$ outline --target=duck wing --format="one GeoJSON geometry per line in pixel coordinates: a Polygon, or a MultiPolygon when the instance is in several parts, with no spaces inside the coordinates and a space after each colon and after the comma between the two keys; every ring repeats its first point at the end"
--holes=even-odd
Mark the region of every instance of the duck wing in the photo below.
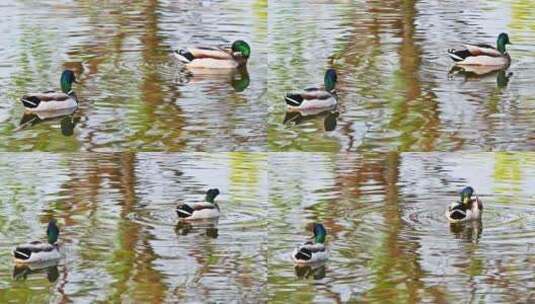
{"type": "Polygon", "coordinates": [[[58,101],[64,101],[72,97],[71,96],[62,92],[47,91],[49,92],[35,93],[24,95],[21,99],[24,106],[28,108],[36,108],[41,102],[58,101]]]}
{"type": "Polygon", "coordinates": [[[494,57],[499,57],[503,55],[494,47],[490,45],[486,44],[477,44],[473,45],[469,44],[466,44],[465,46],[472,56],[482,56],[482,55],[494,57]]]}
{"type": "Polygon", "coordinates": [[[325,252],[326,248],[323,244],[314,244],[308,243],[298,247],[295,251],[294,256],[296,260],[308,261],[312,259],[313,254],[319,253],[321,252],[325,252]]]}
{"type": "Polygon", "coordinates": [[[332,94],[324,90],[317,88],[306,88],[303,92],[299,93],[287,93],[285,97],[285,102],[286,100],[287,105],[297,107],[301,105],[305,100],[325,100],[333,97],[332,94]]]}
{"type": "Polygon", "coordinates": [[[312,91],[306,91],[303,93],[302,94],[303,99],[308,100],[314,99],[323,100],[328,99],[333,97],[334,96],[330,93],[326,91],[320,90],[316,90],[312,91]]]}
{"type": "Polygon", "coordinates": [[[231,52],[225,49],[209,47],[194,47],[192,48],[181,49],[175,52],[175,56],[180,60],[186,63],[192,62],[193,60],[207,58],[225,60],[229,59],[233,59],[231,52]]]}
{"type": "Polygon", "coordinates": [[[63,101],[69,99],[70,97],[69,95],[62,92],[56,92],[52,91],[50,92],[38,93],[25,95],[23,98],[26,97],[33,97],[38,99],[43,102],[54,101],[63,101]]]}
{"type": "Polygon", "coordinates": [[[207,203],[196,203],[194,204],[181,204],[177,206],[176,211],[178,216],[182,218],[186,218],[192,216],[195,211],[198,211],[206,209],[217,209],[217,207],[215,204],[207,203]]]}
{"type": "Polygon", "coordinates": [[[29,259],[32,253],[45,252],[50,252],[54,250],[55,246],[50,244],[37,241],[26,244],[18,246],[13,250],[13,256],[18,259],[25,260],[29,259]]]}
{"type": "Polygon", "coordinates": [[[451,219],[458,220],[464,219],[467,215],[467,209],[465,205],[460,202],[455,202],[457,203],[452,203],[452,204],[448,209],[449,216],[451,219]]]}

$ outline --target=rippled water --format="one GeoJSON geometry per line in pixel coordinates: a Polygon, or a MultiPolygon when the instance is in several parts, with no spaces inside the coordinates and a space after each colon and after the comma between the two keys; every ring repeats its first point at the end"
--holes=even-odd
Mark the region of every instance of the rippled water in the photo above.
{"type": "Polygon", "coordinates": [[[530,1],[481,1],[463,2],[461,10],[457,1],[271,1],[269,7],[269,68],[268,75],[270,108],[273,113],[269,118],[268,144],[272,150],[331,151],[387,151],[532,150],[534,135],[535,93],[532,76],[535,69],[535,30],[532,25],[535,18],[535,8],[530,1]],[[505,73],[493,73],[480,77],[461,74],[447,75],[452,62],[446,54],[448,48],[460,47],[464,42],[495,44],[499,32],[508,32],[513,44],[507,47],[514,61],[505,73]],[[322,83],[324,72],[330,66],[338,71],[338,105],[335,131],[328,115],[306,116],[285,125],[285,106],[282,96],[286,92],[322,83]]]}
{"type": "Polygon", "coordinates": [[[260,154],[255,153],[203,154],[97,154],[0,154],[0,302],[13,301],[89,302],[100,301],[144,302],[148,301],[183,302],[307,302],[442,303],[453,302],[526,303],[535,299],[534,257],[535,253],[535,153],[480,153],[476,154],[420,153],[360,154],[298,153],[260,154]],[[59,266],[35,272],[14,269],[9,252],[16,244],[43,237],[46,223],[51,216],[59,219],[65,257],[59,266]],[[323,222],[328,230],[327,244],[331,259],[320,268],[293,268],[290,252],[310,234],[305,228],[311,222],[323,222]],[[220,221],[185,225],[177,224],[175,209],[177,201],[195,202],[208,187],[218,187],[222,193],[219,199],[222,211],[220,221]],[[467,184],[472,185],[484,203],[482,224],[450,226],[443,214],[446,207],[457,198],[457,192],[467,184]]]}
{"type": "Polygon", "coordinates": [[[38,302],[205,303],[528,303],[535,302],[535,153],[479,152],[535,150],[535,87],[532,80],[535,70],[535,7],[531,1],[381,1],[267,0],[31,1],[18,0],[1,2],[0,8],[0,92],[0,150],[36,152],[0,154],[0,303],[38,302]],[[246,71],[189,75],[171,55],[172,49],[193,45],[223,46],[239,38],[247,41],[253,50],[246,71]],[[513,59],[509,69],[480,76],[454,71],[445,50],[470,42],[494,43],[499,32],[508,32],[513,44],[507,47],[513,59]],[[57,88],[62,69],[74,69],[79,81],[74,88],[81,102],[78,111],[53,119],[24,115],[19,99],[26,92],[57,88]],[[45,237],[46,224],[51,217],[59,219],[64,260],[42,269],[14,268],[10,252],[16,244],[45,237]],[[338,108],[313,115],[285,113],[284,93],[322,83],[326,68],[336,68],[338,108]],[[328,230],[329,261],[321,266],[295,268],[289,254],[312,233],[306,230],[314,222],[322,222],[328,230]],[[209,187],[219,187],[222,215],[217,222],[177,223],[176,203],[198,201],[209,187]],[[473,186],[484,204],[483,221],[451,226],[443,213],[465,185],[473,186]],[[122,152],[106,153],[46,154],[35,151],[71,152],[122,152]],[[158,153],[162,151],[185,151],[190,153],[158,153]]]}
{"type": "Polygon", "coordinates": [[[296,154],[270,155],[270,168],[285,168],[285,170],[270,169],[270,215],[268,279],[268,292],[273,302],[282,303],[295,302],[338,303],[342,302],[405,303],[526,303],[535,300],[534,256],[535,252],[535,191],[532,184],[535,179],[535,154],[442,154],[438,153],[408,154],[296,154]],[[327,245],[330,251],[330,259],[324,267],[313,269],[294,269],[289,256],[292,248],[312,233],[305,231],[307,223],[323,222],[328,230],[327,245]],[[467,184],[472,185],[484,203],[482,225],[470,224],[450,228],[443,211],[457,196],[457,192],[467,184]]]}
{"type": "Polygon", "coordinates": [[[264,149],[266,140],[265,123],[267,116],[267,106],[262,96],[266,89],[266,74],[267,2],[263,0],[245,2],[238,0],[212,1],[151,1],[121,2],[65,1],[4,1],[0,6],[0,39],[5,42],[0,47],[0,95],[2,102],[0,109],[0,149],[12,151],[122,151],[126,150],[145,151],[229,151],[242,150],[255,151],[264,149]],[[237,39],[246,40],[251,46],[252,54],[244,74],[223,73],[219,75],[187,77],[170,53],[173,49],[193,45],[227,45],[237,39]],[[66,68],[74,70],[80,83],[74,87],[81,104],[78,111],[67,119],[47,121],[34,120],[21,126],[23,110],[19,100],[24,93],[58,88],[61,71],[66,68]]]}
{"type": "Polygon", "coordinates": [[[0,155],[0,303],[75,302],[79,303],[110,302],[142,303],[166,301],[171,302],[212,301],[231,302],[237,299],[248,302],[261,297],[266,278],[266,224],[265,220],[267,196],[266,156],[262,154],[121,154],[92,156],[85,154],[57,155],[33,154],[0,155]],[[52,215],[59,220],[62,232],[60,238],[67,256],[59,267],[14,277],[10,251],[15,245],[45,235],[46,223],[52,215]],[[222,191],[218,199],[223,213],[218,222],[190,226],[177,224],[175,208],[178,201],[193,202],[203,197],[207,187],[217,187],[222,191]]]}

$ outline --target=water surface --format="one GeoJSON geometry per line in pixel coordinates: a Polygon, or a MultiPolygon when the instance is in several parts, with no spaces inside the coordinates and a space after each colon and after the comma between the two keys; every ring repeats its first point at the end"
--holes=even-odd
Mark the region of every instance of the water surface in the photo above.
{"type": "Polygon", "coordinates": [[[525,303],[534,300],[535,212],[535,154],[529,153],[423,153],[353,154],[303,153],[251,154],[247,153],[211,154],[31,154],[0,154],[0,302],[42,301],[91,303],[96,301],[127,302],[222,302],[323,303],[327,302],[426,303],[480,302],[485,303],[525,303]],[[46,224],[51,216],[59,220],[65,257],[59,266],[32,273],[14,269],[10,252],[15,245],[33,239],[44,238],[46,224]],[[329,261],[320,268],[294,268],[290,255],[294,247],[311,234],[306,229],[311,222],[322,222],[328,230],[329,261]],[[176,203],[198,201],[209,187],[218,187],[222,193],[218,199],[223,213],[218,222],[204,222],[193,225],[178,224],[175,212],[176,203]],[[443,213],[465,185],[472,185],[485,205],[481,223],[450,226],[443,213]]]}
{"type": "Polygon", "coordinates": [[[261,298],[266,280],[266,220],[267,184],[266,156],[262,154],[94,154],[60,154],[0,154],[0,303],[83,303],[108,302],[142,303],[231,302],[238,300],[250,302],[261,298]],[[51,216],[58,219],[62,231],[60,236],[66,256],[59,266],[32,273],[15,272],[10,253],[15,244],[45,237],[46,224],[51,216]],[[222,193],[217,198],[223,213],[218,222],[193,225],[178,225],[175,209],[177,202],[193,202],[201,200],[209,187],[218,187],[222,193]]]}
{"type": "Polygon", "coordinates": [[[447,153],[397,154],[333,154],[289,153],[270,156],[269,226],[268,293],[273,303],[488,303],[526,303],[535,301],[535,187],[535,154],[480,153],[476,154],[447,153]],[[330,260],[322,267],[311,269],[294,269],[290,256],[292,249],[312,234],[305,228],[311,222],[322,222],[328,231],[326,244],[330,251],[330,260]],[[465,185],[471,185],[484,203],[482,222],[451,227],[444,215],[445,207],[458,198],[458,193],[465,185]]]}
{"type": "Polygon", "coordinates": [[[269,100],[272,113],[269,122],[268,139],[270,150],[295,151],[451,151],[530,150],[534,149],[535,127],[533,118],[535,113],[535,92],[532,76],[535,70],[535,29],[532,25],[535,18],[535,9],[530,1],[480,1],[464,2],[461,10],[458,1],[271,1],[269,7],[269,100]],[[446,54],[447,48],[460,48],[464,42],[494,44],[499,32],[508,32],[513,45],[507,47],[514,61],[507,71],[479,76],[460,73],[448,75],[452,62],[446,54]],[[334,132],[332,115],[304,116],[284,124],[286,107],[282,98],[283,93],[322,83],[325,70],[331,66],[338,71],[338,115],[334,132]]]}
{"type": "Polygon", "coordinates": [[[267,118],[267,106],[262,96],[266,89],[266,73],[267,2],[263,0],[243,2],[239,0],[221,1],[151,1],[122,2],[64,1],[7,1],[0,5],[0,39],[5,42],[0,47],[0,150],[23,151],[199,151],[265,150],[265,122],[267,118]],[[230,73],[189,77],[170,54],[173,49],[194,45],[227,46],[237,39],[243,39],[251,45],[252,54],[246,70],[242,74],[230,73]],[[71,69],[77,74],[79,82],[74,88],[81,103],[77,112],[63,120],[41,121],[35,118],[21,127],[23,108],[19,100],[24,93],[58,88],[61,71],[66,68],[71,69]]]}

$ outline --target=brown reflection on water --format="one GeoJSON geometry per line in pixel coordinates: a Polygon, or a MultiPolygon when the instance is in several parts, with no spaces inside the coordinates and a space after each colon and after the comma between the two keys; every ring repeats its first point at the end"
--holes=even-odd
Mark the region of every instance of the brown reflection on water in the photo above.
{"type": "Polygon", "coordinates": [[[93,1],[83,1],[62,5],[43,5],[40,10],[26,3],[6,5],[14,18],[5,20],[18,34],[17,40],[6,49],[5,65],[0,68],[0,82],[6,90],[0,92],[2,97],[11,101],[8,106],[0,109],[0,120],[4,123],[1,132],[3,150],[90,151],[104,152],[129,150],[144,151],[163,151],[202,150],[206,151],[259,150],[264,146],[263,122],[267,116],[267,108],[259,98],[260,92],[265,91],[265,54],[263,42],[265,38],[267,2],[261,0],[237,6],[238,1],[189,4],[188,9],[171,3],[152,0],[129,2],[127,6],[115,3],[100,3],[97,7],[93,1]],[[76,116],[80,118],[71,137],[65,139],[58,130],[58,121],[18,129],[23,110],[18,100],[23,93],[57,87],[57,78],[62,69],[72,69],[80,82],[73,87],[81,101],[76,116]],[[179,82],[187,73],[171,54],[171,49],[193,45],[219,45],[238,38],[246,40],[252,45],[253,55],[246,73],[233,73],[220,77],[206,77],[199,82],[179,82]],[[206,20],[207,24],[202,24],[199,19],[206,20]]]}
{"type": "MultiPolygon", "coordinates": [[[[136,301],[147,301],[149,298],[151,303],[160,303],[165,300],[167,289],[166,285],[162,282],[161,274],[152,268],[152,262],[157,258],[148,242],[151,236],[143,228],[139,223],[133,222],[129,216],[134,212],[138,201],[135,190],[136,177],[135,170],[136,157],[133,153],[110,154],[100,154],[100,158],[87,158],[79,154],[84,161],[82,165],[76,159],[69,162],[70,179],[63,185],[61,189],[69,189],[69,199],[58,203],[61,212],[55,211],[66,225],[74,227],[84,224],[78,221],[80,214],[85,214],[88,219],[95,219],[102,206],[98,203],[102,196],[102,184],[109,184],[109,190],[115,191],[119,194],[117,203],[120,207],[120,211],[117,226],[114,232],[116,242],[108,253],[101,253],[109,265],[107,271],[114,279],[106,293],[107,300],[114,302],[119,302],[126,297],[136,301]]],[[[80,246],[82,262],[92,263],[94,256],[90,254],[84,258],[84,251],[92,252],[96,249],[90,247],[80,246]]],[[[67,282],[66,277],[69,267],[63,267],[65,277],[63,281],[67,282]]],[[[62,301],[68,302],[69,298],[64,295],[62,301]]],[[[92,225],[98,225],[97,221],[91,220],[92,225]]],[[[85,236],[91,238],[91,234],[85,236]]]]}
{"type": "MultiPolygon", "coordinates": [[[[336,179],[339,191],[346,197],[361,197],[367,194],[361,190],[366,189],[366,185],[372,180],[375,186],[384,189],[384,198],[382,202],[370,202],[365,204],[380,204],[381,215],[383,220],[381,227],[385,227],[385,231],[377,232],[384,234],[381,245],[372,262],[370,279],[375,286],[365,292],[358,295],[359,299],[375,302],[394,303],[402,302],[409,303],[418,303],[424,298],[431,297],[438,303],[447,303],[447,299],[442,289],[438,287],[427,288],[422,281],[425,275],[419,264],[420,257],[417,253],[420,246],[418,242],[405,237],[401,231],[407,228],[402,220],[403,201],[399,199],[400,195],[398,190],[399,178],[399,171],[401,160],[399,153],[388,153],[377,158],[373,157],[365,158],[354,158],[353,169],[345,167],[349,163],[344,161],[344,167],[341,167],[336,179]]],[[[343,212],[337,215],[342,216],[343,212]]],[[[359,229],[358,225],[355,229],[359,229]]]]}
{"type": "Polygon", "coordinates": [[[507,21],[515,24],[528,18],[517,14],[511,15],[509,3],[491,3],[470,4],[474,14],[463,14],[448,5],[438,6],[428,1],[359,1],[356,5],[345,2],[326,3],[315,1],[306,2],[312,9],[301,3],[287,3],[275,1],[274,33],[270,43],[276,51],[270,66],[270,94],[276,118],[270,121],[269,144],[273,149],[287,151],[386,151],[512,150],[525,150],[529,145],[533,127],[527,113],[532,113],[531,87],[526,85],[529,77],[526,70],[533,68],[532,47],[526,45],[510,47],[514,62],[507,71],[463,81],[461,77],[449,79],[447,75],[452,63],[445,53],[445,49],[468,42],[480,42],[493,43],[498,32],[504,30],[517,37],[535,37],[534,32],[526,29],[516,31],[507,27],[507,21]],[[339,75],[338,92],[339,126],[334,133],[325,133],[318,123],[306,122],[301,125],[282,125],[285,106],[278,96],[293,89],[320,82],[322,73],[328,67],[335,67],[339,75]],[[292,19],[291,12],[301,12],[302,18],[292,19]],[[296,51],[290,52],[283,48],[290,43],[296,51]],[[291,64],[291,71],[284,70],[291,64]]]}
{"type": "MultiPolygon", "coordinates": [[[[378,56],[383,56],[383,41],[379,34],[390,32],[401,41],[396,49],[399,60],[399,67],[391,77],[397,78],[396,92],[391,92],[400,96],[391,101],[385,101],[386,105],[393,110],[390,120],[383,122],[386,128],[400,131],[401,144],[399,148],[405,150],[434,151],[439,134],[437,130],[440,124],[438,105],[435,95],[429,88],[423,91],[419,77],[421,62],[421,53],[420,48],[415,42],[415,33],[416,1],[372,1],[367,3],[369,18],[363,19],[356,16],[352,18],[354,27],[367,30],[370,35],[362,35],[362,31],[354,31],[346,45],[347,49],[340,51],[344,58],[345,65],[353,66],[364,73],[356,78],[368,79],[371,83],[381,83],[383,78],[381,65],[383,60],[378,56]],[[366,62],[361,58],[367,58],[366,62]]],[[[350,133],[353,121],[348,121],[344,128],[346,132],[350,133]]],[[[351,87],[353,83],[341,81],[340,87],[351,87]]],[[[372,91],[376,88],[368,88],[372,91]]],[[[349,150],[355,147],[349,146],[349,150]]]]}

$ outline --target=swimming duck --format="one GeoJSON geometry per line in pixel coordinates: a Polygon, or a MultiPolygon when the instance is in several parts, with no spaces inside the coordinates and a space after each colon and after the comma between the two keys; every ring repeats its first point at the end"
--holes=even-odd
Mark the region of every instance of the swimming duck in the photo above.
{"type": "Polygon", "coordinates": [[[76,95],[72,90],[72,84],[73,82],[77,83],[74,73],[70,70],[64,70],[60,79],[60,83],[62,92],[50,91],[39,93],[24,95],[21,100],[27,112],[55,111],[76,108],[78,105],[78,101],[76,95]]]}
{"type": "Polygon", "coordinates": [[[495,48],[487,44],[465,44],[465,49],[457,51],[454,49],[448,49],[448,55],[454,60],[456,65],[470,65],[493,66],[505,67],[509,65],[511,60],[510,56],[506,51],[506,44],[511,44],[508,35],[505,33],[500,33],[497,39],[497,47],[495,48]]]}
{"type": "Polygon", "coordinates": [[[304,244],[299,246],[294,250],[292,254],[292,258],[295,264],[301,265],[319,263],[326,261],[328,258],[328,253],[324,244],[327,232],[325,228],[322,224],[314,223],[313,228],[314,237],[313,235],[314,242],[309,241],[304,244]]]}
{"type": "Polygon", "coordinates": [[[446,216],[451,223],[455,223],[468,221],[473,220],[480,220],[483,209],[482,201],[476,195],[473,199],[474,189],[469,186],[463,189],[460,193],[460,201],[452,203],[448,208],[445,213],[446,216]]]}
{"type": "Polygon", "coordinates": [[[35,241],[22,245],[18,246],[13,250],[12,255],[13,255],[15,264],[19,264],[42,263],[59,260],[61,256],[57,242],[60,232],[55,219],[53,219],[48,223],[47,232],[47,243],[39,241],[35,241]]]}
{"type": "Polygon", "coordinates": [[[335,88],[337,77],[336,71],[333,69],[328,69],[325,74],[324,79],[324,88],[308,88],[299,93],[286,93],[285,100],[288,106],[288,111],[308,111],[322,109],[331,109],[335,107],[337,103],[336,99],[335,88]]]}
{"type": "Polygon", "coordinates": [[[174,51],[174,54],[177,59],[182,62],[189,68],[223,69],[233,69],[244,66],[246,64],[251,52],[250,46],[244,40],[237,40],[232,44],[230,49],[211,47],[202,47],[182,49],[174,51]]]}
{"type": "Polygon", "coordinates": [[[206,194],[205,201],[196,203],[186,204],[181,204],[177,206],[176,210],[177,214],[180,219],[189,220],[208,219],[212,218],[216,218],[220,216],[220,209],[217,203],[214,202],[214,200],[220,192],[217,188],[209,189],[206,194]]]}

